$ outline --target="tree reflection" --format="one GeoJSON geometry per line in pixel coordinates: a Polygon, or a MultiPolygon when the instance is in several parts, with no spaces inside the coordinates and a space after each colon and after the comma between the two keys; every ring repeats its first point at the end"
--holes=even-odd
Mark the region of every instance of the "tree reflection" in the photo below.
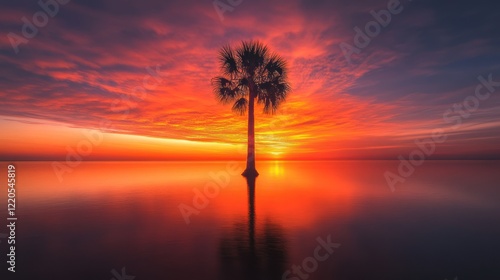
{"type": "Polygon", "coordinates": [[[248,203],[248,218],[244,221],[235,222],[231,228],[229,234],[227,233],[221,238],[219,250],[221,279],[281,279],[282,275],[285,270],[286,258],[287,258],[286,243],[283,232],[280,226],[268,220],[263,222],[261,228],[256,228],[255,197],[255,189],[256,177],[247,177],[248,203]]]}

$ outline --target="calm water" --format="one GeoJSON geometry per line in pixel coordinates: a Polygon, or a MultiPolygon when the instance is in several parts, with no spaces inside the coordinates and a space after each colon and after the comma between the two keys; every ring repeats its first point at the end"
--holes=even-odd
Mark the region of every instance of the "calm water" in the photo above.
{"type": "MultiPolygon", "coordinates": [[[[117,279],[111,270],[133,276],[136,280],[243,279],[281,279],[286,271],[291,271],[284,279],[456,279],[500,279],[500,161],[427,161],[403,184],[398,185],[392,193],[383,176],[385,170],[396,171],[398,162],[394,161],[336,161],[331,162],[261,162],[257,164],[260,175],[255,182],[248,182],[240,175],[232,175],[234,167],[225,162],[90,162],[82,164],[63,176],[61,183],[56,176],[50,163],[17,162],[17,246],[16,279],[117,279]],[[339,244],[330,252],[319,245],[317,238],[339,244]],[[292,265],[301,266],[299,273],[292,271],[292,265]],[[200,198],[206,187],[209,197],[200,198]]],[[[7,239],[0,239],[1,275],[6,274],[7,239]]],[[[1,197],[1,220],[5,222],[5,192],[1,197]]],[[[0,178],[5,178],[7,163],[0,163],[0,178]]]]}

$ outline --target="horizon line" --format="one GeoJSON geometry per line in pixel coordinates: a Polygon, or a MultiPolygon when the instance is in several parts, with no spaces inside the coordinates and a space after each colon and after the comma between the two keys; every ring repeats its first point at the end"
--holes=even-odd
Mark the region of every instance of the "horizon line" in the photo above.
{"type": "MultiPolygon", "coordinates": [[[[211,159],[213,160],[207,159],[194,160],[184,159],[160,160],[151,160],[147,159],[135,160],[128,160],[106,159],[102,159],[98,160],[83,160],[79,162],[245,162],[245,159],[238,160],[232,159],[211,159]]],[[[401,161],[398,159],[351,159],[345,158],[347,159],[264,159],[256,161],[257,162],[281,161],[286,162],[313,162],[336,161],[401,161]]],[[[434,158],[436,159],[429,158],[424,161],[500,161],[500,158],[434,158]]],[[[55,159],[51,160],[47,159],[18,159],[8,160],[0,159],[0,162],[4,163],[21,162],[64,162],[67,160],[55,159]]]]}

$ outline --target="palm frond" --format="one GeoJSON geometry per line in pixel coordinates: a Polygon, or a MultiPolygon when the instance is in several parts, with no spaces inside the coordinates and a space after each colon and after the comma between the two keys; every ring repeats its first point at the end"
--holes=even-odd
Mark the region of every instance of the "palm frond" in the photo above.
{"type": "Polygon", "coordinates": [[[225,46],[220,50],[219,55],[219,60],[221,64],[221,68],[224,74],[231,76],[234,76],[239,70],[237,61],[234,55],[234,52],[230,46],[225,46]]]}
{"type": "Polygon", "coordinates": [[[284,77],[287,71],[286,72],[287,69],[285,60],[278,55],[277,54],[273,54],[269,59],[266,64],[263,70],[268,73],[267,74],[268,78],[272,78],[278,76],[282,76],[284,77]]]}
{"type": "Polygon", "coordinates": [[[238,84],[237,86],[240,91],[239,93],[243,96],[242,97],[249,91],[249,82],[247,78],[246,77],[242,77],[244,78],[239,79],[237,84],[238,84]]]}
{"type": "Polygon", "coordinates": [[[234,88],[233,86],[233,82],[225,77],[220,77],[220,76],[212,79],[212,83],[213,91],[216,97],[221,103],[226,104],[235,100],[238,94],[238,87],[234,88]]]}
{"type": "Polygon", "coordinates": [[[257,104],[264,104],[263,112],[267,114],[274,114],[282,103],[285,102],[288,95],[291,90],[290,85],[285,81],[279,77],[275,78],[276,79],[259,84],[258,87],[257,104]]]}
{"type": "Polygon", "coordinates": [[[246,98],[242,97],[235,102],[232,108],[232,110],[240,115],[244,115],[246,113],[248,105],[248,101],[246,98]]]}
{"type": "Polygon", "coordinates": [[[252,76],[255,74],[256,69],[262,67],[268,54],[268,50],[265,45],[257,41],[251,41],[247,42],[242,42],[241,47],[237,51],[237,55],[240,62],[242,66],[249,75],[252,76]]]}

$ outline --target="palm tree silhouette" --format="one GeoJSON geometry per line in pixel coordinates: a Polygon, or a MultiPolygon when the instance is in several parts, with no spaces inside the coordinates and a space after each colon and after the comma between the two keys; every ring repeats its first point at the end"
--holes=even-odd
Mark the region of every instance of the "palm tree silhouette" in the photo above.
{"type": "Polygon", "coordinates": [[[234,102],[232,109],[237,113],[244,115],[248,109],[248,144],[247,163],[246,168],[242,175],[246,177],[254,177],[259,175],[255,167],[255,144],[254,121],[254,100],[257,99],[257,104],[263,104],[263,113],[268,114],[274,114],[282,103],[284,102],[291,88],[287,80],[287,72],[285,60],[275,53],[271,53],[265,45],[258,41],[243,41],[240,46],[235,49],[228,45],[223,47],[219,53],[219,60],[221,68],[222,76],[218,76],[212,79],[212,84],[214,92],[217,98],[221,103],[226,104],[234,102]]]}

